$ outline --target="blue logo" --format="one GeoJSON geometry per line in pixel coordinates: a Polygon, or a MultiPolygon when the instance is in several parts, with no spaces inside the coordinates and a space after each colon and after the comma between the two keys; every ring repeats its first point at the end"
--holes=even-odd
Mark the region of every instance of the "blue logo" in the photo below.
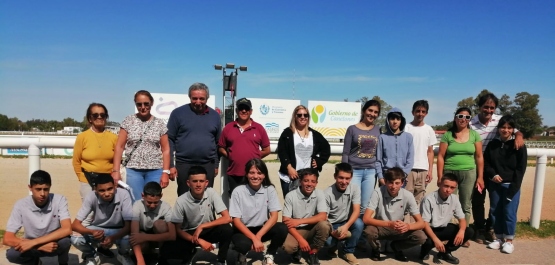
{"type": "Polygon", "coordinates": [[[267,115],[269,113],[270,109],[270,107],[268,105],[262,104],[259,109],[262,115],[267,115]]]}
{"type": "Polygon", "coordinates": [[[264,126],[268,134],[274,133],[275,134],[279,134],[279,124],[273,122],[271,123],[265,123],[265,125],[264,126]]]}

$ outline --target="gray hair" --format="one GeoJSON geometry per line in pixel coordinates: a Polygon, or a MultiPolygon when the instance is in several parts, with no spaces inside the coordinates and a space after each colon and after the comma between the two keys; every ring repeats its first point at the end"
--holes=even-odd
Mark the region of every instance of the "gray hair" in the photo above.
{"type": "Polygon", "coordinates": [[[198,82],[194,83],[189,87],[188,94],[190,98],[191,96],[192,91],[201,90],[205,91],[207,96],[206,97],[208,100],[209,96],[209,88],[203,83],[198,82]]]}

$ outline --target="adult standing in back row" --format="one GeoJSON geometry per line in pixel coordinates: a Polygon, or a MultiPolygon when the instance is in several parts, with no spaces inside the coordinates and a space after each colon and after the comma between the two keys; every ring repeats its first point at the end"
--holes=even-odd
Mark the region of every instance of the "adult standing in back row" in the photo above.
{"type": "Polygon", "coordinates": [[[214,178],[218,172],[219,160],[217,148],[217,143],[220,137],[221,127],[220,115],[213,109],[206,105],[209,95],[209,89],[204,83],[194,83],[189,88],[188,94],[191,102],[175,109],[171,112],[167,126],[169,132],[167,132],[170,145],[170,173],[172,177],[177,176],[178,192],[178,196],[188,191],[189,187],[187,186],[188,172],[192,166],[197,165],[204,167],[207,172],[208,187],[212,187],[214,178]],[[175,165],[173,157],[175,154],[175,165]]]}

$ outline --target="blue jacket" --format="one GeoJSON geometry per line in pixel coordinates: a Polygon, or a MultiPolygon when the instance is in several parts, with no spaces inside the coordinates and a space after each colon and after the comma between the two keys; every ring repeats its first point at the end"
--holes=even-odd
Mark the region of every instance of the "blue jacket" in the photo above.
{"type": "Polygon", "coordinates": [[[413,138],[411,134],[404,131],[406,120],[402,115],[401,109],[396,108],[392,108],[387,115],[389,117],[391,113],[397,113],[401,115],[400,133],[396,134],[393,133],[389,125],[389,121],[387,119],[385,125],[387,131],[380,135],[377,151],[376,169],[378,178],[379,179],[383,178],[383,173],[388,169],[395,167],[399,167],[408,175],[412,169],[414,162],[414,153],[413,138]]]}

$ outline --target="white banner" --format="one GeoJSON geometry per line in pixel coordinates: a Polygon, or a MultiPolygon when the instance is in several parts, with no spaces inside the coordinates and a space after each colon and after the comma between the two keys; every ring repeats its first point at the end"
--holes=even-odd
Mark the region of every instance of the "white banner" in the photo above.
{"type": "Polygon", "coordinates": [[[253,112],[251,116],[254,121],[263,125],[270,139],[271,138],[279,138],[284,129],[290,126],[291,118],[294,109],[300,104],[300,100],[267,99],[261,98],[248,98],[252,104],[253,112]]]}
{"type": "MultiPolygon", "coordinates": [[[[191,103],[187,93],[181,94],[177,94],[155,93],[151,93],[154,99],[154,103],[151,109],[151,114],[158,118],[163,119],[167,124],[167,122],[172,111],[176,108],[186,104],[191,103]]],[[[207,105],[215,110],[216,104],[216,99],[214,95],[210,95],[207,102],[207,105]]],[[[137,109],[135,108],[135,113],[137,113],[137,109]]]]}
{"type": "Polygon", "coordinates": [[[322,101],[308,101],[308,107],[310,114],[310,127],[323,134],[324,137],[328,138],[343,139],[347,130],[348,126],[352,125],[360,121],[361,104],[358,102],[344,102],[322,101]]]}

